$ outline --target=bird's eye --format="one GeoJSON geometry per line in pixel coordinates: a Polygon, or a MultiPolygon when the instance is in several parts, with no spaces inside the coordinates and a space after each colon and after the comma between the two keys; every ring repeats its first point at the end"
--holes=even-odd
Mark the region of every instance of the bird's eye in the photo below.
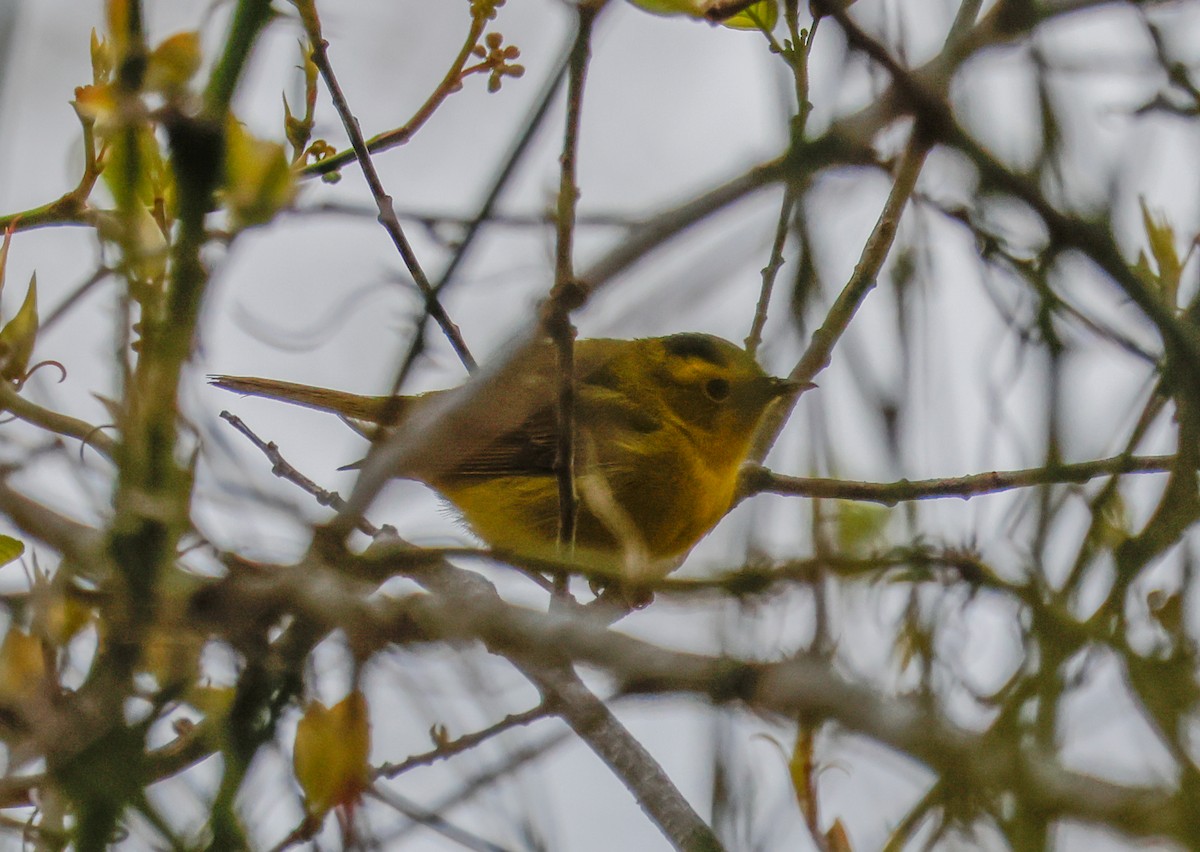
{"type": "Polygon", "coordinates": [[[711,399],[718,402],[725,400],[729,396],[730,390],[730,386],[727,380],[719,378],[715,378],[708,381],[705,386],[705,393],[711,399]]]}

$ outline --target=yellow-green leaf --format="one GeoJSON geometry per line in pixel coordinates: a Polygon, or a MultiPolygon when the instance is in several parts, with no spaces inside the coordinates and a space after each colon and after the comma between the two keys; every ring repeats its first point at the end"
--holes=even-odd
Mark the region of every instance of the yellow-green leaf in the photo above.
{"type": "Polygon", "coordinates": [[[27,697],[37,688],[45,676],[45,657],[40,639],[11,626],[0,646],[0,697],[11,700],[27,697]]]}
{"type": "Polygon", "coordinates": [[[111,92],[89,93],[85,91],[96,87],[85,87],[76,90],[76,112],[95,115],[96,135],[103,137],[109,136],[101,158],[102,177],[114,197],[122,197],[129,184],[133,184],[138,199],[148,207],[154,207],[158,200],[168,201],[173,183],[157,138],[149,125],[139,125],[134,135],[136,152],[129,157],[130,136],[126,133],[110,133],[116,126],[116,114],[106,117],[105,110],[115,109],[115,101],[111,92]],[[136,172],[131,178],[128,174],[130,166],[136,166],[136,172]]]}
{"type": "Polygon", "coordinates": [[[226,176],[224,190],[224,199],[236,230],[270,221],[278,211],[290,203],[295,193],[295,179],[283,145],[253,137],[235,120],[231,119],[227,124],[226,143],[226,176]]]}
{"type": "Polygon", "coordinates": [[[1125,504],[1120,493],[1115,492],[1102,504],[1098,515],[1094,515],[1091,533],[1091,543],[1104,549],[1113,550],[1123,543],[1129,536],[1129,520],[1125,504]]]}
{"type": "MultiPolygon", "coordinates": [[[[1156,262],[1158,285],[1168,303],[1174,305],[1176,300],[1182,271],[1182,262],[1176,249],[1174,229],[1160,210],[1157,214],[1151,212],[1143,197],[1139,200],[1145,231],[1150,250],[1156,262]]],[[[1144,256],[1139,258],[1140,263],[1144,263],[1144,256]]]]}
{"type": "Polygon", "coordinates": [[[25,548],[23,542],[6,535],[0,535],[0,566],[7,565],[23,555],[25,548]]]}
{"type": "Polygon", "coordinates": [[[166,272],[169,248],[166,237],[159,225],[147,208],[137,205],[128,218],[117,211],[95,211],[92,220],[101,238],[119,246],[124,254],[128,270],[139,283],[161,282],[166,272]]]}
{"type": "Polygon", "coordinates": [[[185,31],[170,36],[157,46],[151,53],[148,60],[145,83],[147,89],[169,95],[183,89],[199,69],[202,61],[201,45],[199,33],[194,31],[185,31]]]}
{"type": "Polygon", "coordinates": [[[94,28],[91,30],[90,47],[91,61],[93,73],[93,84],[100,85],[109,82],[113,65],[113,53],[111,47],[107,41],[99,36],[94,28]]]}
{"type": "Polygon", "coordinates": [[[35,624],[39,634],[57,647],[62,647],[94,620],[96,613],[95,608],[84,601],[72,596],[58,593],[48,600],[38,614],[35,624]]]}
{"type": "Polygon", "coordinates": [[[747,8],[721,21],[722,25],[728,28],[769,32],[773,31],[778,19],[779,12],[776,0],[760,0],[747,8]]]}
{"type": "Polygon", "coordinates": [[[1143,250],[1139,250],[1137,260],[1133,266],[1133,271],[1141,281],[1149,287],[1153,288],[1157,288],[1159,284],[1158,276],[1152,268],[1146,254],[1143,250]]]}
{"type": "Polygon", "coordinates": [[[902,671],[907,669],[916,661],[928,661],[933,656],[932,637],[929,631],[924,628],[913,619],[907,618],[896,638],[893,650],[896,659],[902,671]]]}
{"type": "Polygon", "coordinates": [[[14,318],[0,330],[0,376],[10,381],[20,381],[25,377],[36,339],[38,328],[36,272],[31,279],[24,302],[14,318]]]}
{"type": "Polygon", "coordinates": [[[369,783],[370,730],[367,704],[361,692],[356,690],[330,709],[319,702],[310,703],[297,726],[293,756],[294,774],[305,796],[306,809],[312,817],[321,818],[334,806],[354,806],[369,783]]]}

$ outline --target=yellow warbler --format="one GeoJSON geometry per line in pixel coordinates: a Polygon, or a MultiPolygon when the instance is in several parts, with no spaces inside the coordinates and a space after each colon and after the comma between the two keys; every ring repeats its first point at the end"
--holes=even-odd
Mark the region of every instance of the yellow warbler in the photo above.
{"type": "MultiPolygon", "coordinates": [[[[633,340],[587,339],[576,342],[576,488],[579,495],[575,545],[577,555],[638,557],[665,566],[654,573],[664,573],[732,508],[740,466],[746,459],[755,429],[771,402],[799,388],[795,382],[766,375],[748,352],[721,338],[695,332],[633,340]]],[[[554,349],[548,343],[519,365],[533,398],[519,401],[527,413],[517,428],[501,431],[447,469],[399,471],[397,475],[425,482],[451,502],[480,537],[495,547],[541,557],[554,554],[561,520],[556,462],[558,433],[557,372],[554,349]]],[[[363,396],[293,383],[254,378],[212,376],[210,382],[227,390],[268,397],[339,414],[354,421],[392,426],[446,390],[405,397],[363,396]]]]}

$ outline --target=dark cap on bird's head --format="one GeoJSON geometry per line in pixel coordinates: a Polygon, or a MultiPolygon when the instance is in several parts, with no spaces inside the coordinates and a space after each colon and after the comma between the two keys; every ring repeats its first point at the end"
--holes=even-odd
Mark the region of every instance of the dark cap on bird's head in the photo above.
{"type": "Polygon", "coordinates": [[[663,345],[668,354],[680,357],[695,357],[718,366],[725,366],[729,361],[728,354],[721,349],[725,347],[732,347],[730,343],[710,335],[692,332],[686,332],[663,337],[663,345]]]}

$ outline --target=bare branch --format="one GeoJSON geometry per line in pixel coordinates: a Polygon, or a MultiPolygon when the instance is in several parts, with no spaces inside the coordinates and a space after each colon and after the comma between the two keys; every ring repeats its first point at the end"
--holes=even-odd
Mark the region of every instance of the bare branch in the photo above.
{"type": "Polygon", "coordinates": [[[808,497],[868,501],[892,506],[905,501],[957,497],[964,499],[1020,488],[1054,484],[1083,483],[1099,477],[1133,473],[1158,473],[1171,471],[1174,461],[1174,456],[1135,457],[1123,455],[1100,460],[1011,471],[995,471],[956,477],[922,480],[903,480],[891,483],[854,482],[846,480],[784,476],[754,465],[744,472],[747,495],[758,493],[790,494],[808,497]]]}

